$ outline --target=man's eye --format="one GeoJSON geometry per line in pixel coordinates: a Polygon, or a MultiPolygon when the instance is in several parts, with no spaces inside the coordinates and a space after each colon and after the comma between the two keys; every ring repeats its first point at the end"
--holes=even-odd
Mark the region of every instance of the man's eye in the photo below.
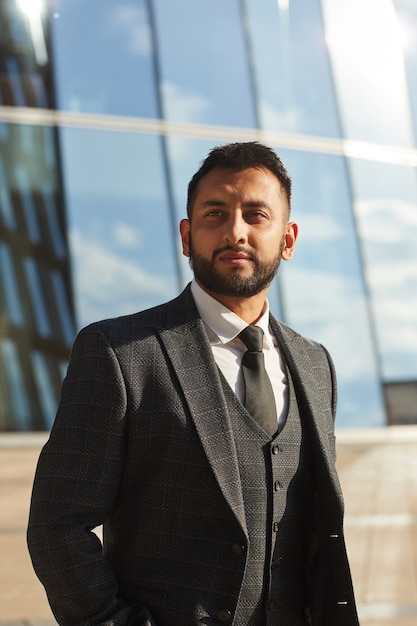
{"type": "Polygon", "coordinates": [[[267,215],[263,212],[258,210],[254,210],[249,212],[245,215],[246,219],[266,219],[267,217],[267,215]]]}
{"type": "Polygon", "coordinates": [[[205,214],[209,217],[212,216],[223,216],[224,212],[218,209],[214,209],[209,211],[205,214]]]}

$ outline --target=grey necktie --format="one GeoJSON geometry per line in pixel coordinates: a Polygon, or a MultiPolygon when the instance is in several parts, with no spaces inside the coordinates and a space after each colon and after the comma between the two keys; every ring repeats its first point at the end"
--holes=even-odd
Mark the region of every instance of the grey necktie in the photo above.
{"type": "Polygon", "coordinates": [[[263,343],[263,330],[258,326],[249,325],[237,335],[247,347],[247,351],[244,355],[242,361],[242,369],[245,385],[245,397],[244,404],[246,409],[262,428],[266,432],[271,436],[274,435],[278,428],[277,421],[276,405],[271,383],[264,364],[263,343]]]}

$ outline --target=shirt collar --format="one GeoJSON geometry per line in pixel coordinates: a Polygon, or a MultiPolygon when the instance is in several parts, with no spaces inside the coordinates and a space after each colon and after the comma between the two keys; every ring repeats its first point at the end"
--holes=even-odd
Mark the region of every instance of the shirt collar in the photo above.
{"type": "MultiPolygon", "coordinates": [[[[248,325],[245,321],[203,290],[198,284],[194,278],[191,284],[191,291],[198,311],[203,321],[218,338],[218,342],[223,344],[232,340],[248,325]]],[[[266,299],[264,312],[256,324],[261,327],[264,332],[264,337],[268,346],[273,348],[273,340],[270,334],[269,327],[269,304],[267,299],[266,299]]]]}

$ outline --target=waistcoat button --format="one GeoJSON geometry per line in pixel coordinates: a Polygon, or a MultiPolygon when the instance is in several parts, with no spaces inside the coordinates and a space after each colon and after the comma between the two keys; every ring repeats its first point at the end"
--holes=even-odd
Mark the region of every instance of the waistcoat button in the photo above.
{"type": "Polygon", "coordinates": [[[281,450],[280,451],[280,446],[276,444],[274,445],[273,445],[272,449],[272,453],[273,455],[277,455],[281,450]]]}
{"type": "Polygon", "coordinates": [[[217,616],[216,616],[218,621],[225,624],[228,624],[232,622],[232,614],[229,610],[225,609],[221,609],[223,610],[218,611],[217,616]]]}

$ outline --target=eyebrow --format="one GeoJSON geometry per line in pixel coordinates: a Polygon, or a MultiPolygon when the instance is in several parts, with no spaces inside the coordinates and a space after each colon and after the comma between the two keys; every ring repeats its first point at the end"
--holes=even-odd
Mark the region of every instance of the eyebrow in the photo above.
{"type": "MultiPolygon", "coordinates": [[[[265,202],[260,200],[250,200],[242,204],[243,208],[261,208],[270,209],[269,205],[265,202]]],[[[198,206],[201,208],[212,207],[214,206],[223,207],[228,205],[228,203],[224,201],[216,199],[208,199],[203,202],[198,206]]]]}

